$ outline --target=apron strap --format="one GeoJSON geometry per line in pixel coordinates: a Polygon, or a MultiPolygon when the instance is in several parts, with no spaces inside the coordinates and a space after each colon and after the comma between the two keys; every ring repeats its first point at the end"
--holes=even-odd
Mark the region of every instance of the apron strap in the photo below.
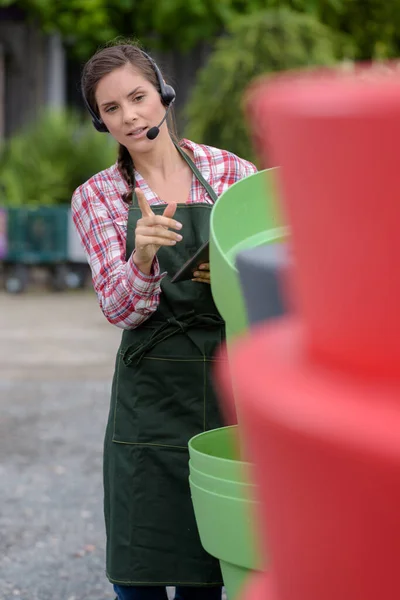
{"type": "MultiPolygon", "coordinates": [[[[135,191],[135,178],[133,172],[133,181],[132,185],[133,189],[132,194],[132,204],[128,211],[127,235],[126,246],[126,261],[130,257],[134,249],[134,235],[136,222],[134,216],[134,209],[139,209],[137,197],[135,191]]],[[[188,165],[197,179],[205,189],[213,201],[215,203],[218,198],[217,194],[203,176],[200,171],[191,159],[174,140],[174,145],[182,157],[188,165]]]]}
{"type": "Polygon", "coordinates": [[[193,311],[176,317],[171,317],[157,327],[150,336],[145,341],[138,344],[131,344],[125,350],[122,356],[125,366],[137,365],[149,351],[162,341],[170,337],[181,333],[185,333],[192,328],[213,329],[224,327],[224,321],[220,316],[213,314],[205,314],[197,315],[193,311]]]}
{"type": "Polygon", "coordinates": [[[203,186],[215,204],[216,200],[217,202],[218,197],[213,189],[203,176],[195,164],[187,154],[183,150],[178,144],[174,142],[175,146],[182,157],[191,169],[193,173],[199,181],[203,186]]]}

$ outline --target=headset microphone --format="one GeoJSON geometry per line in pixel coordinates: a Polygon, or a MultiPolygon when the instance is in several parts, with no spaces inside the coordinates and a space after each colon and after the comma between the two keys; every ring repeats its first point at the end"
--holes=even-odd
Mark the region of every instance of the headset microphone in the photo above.
{"type": "Polygon", "coordinates": [[[160,132],[160,128],[166,119],[168,115],[168,113],[174,101],[173,99],[170,104],[169,104],[167,108],[164,116],[162,120],[159,124],[158,126],[154,126],[147,131],[146,135],[149,140],[153,140],[157,137],[160,132]]]}

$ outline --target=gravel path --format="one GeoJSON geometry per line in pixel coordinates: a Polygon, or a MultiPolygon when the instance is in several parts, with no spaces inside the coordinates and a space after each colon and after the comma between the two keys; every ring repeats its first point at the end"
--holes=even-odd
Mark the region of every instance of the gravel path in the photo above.
{"type": "Polygon", "coordinates": [[[86,291],[61,294],[34,292],[19,296],[0,295],[0,600],[113,600],[114,595],[104,573],[105,538],[102,510],[102,443],[108,410],[112,371],[121,333],[107,322],[100,311],[93,293],[86,291]]]}
{"type": "Polygon", "coordinates": [[[103,432],[107,416],[113,360],[120,333],[105,321],[100,312],[93,294],[87,292],[76,294],[28,294],[22,297],[0,295],[0,600],[105,600],[114,598],[111,587],[104,575],[104,529],[102,513],[102,485],[101,476],[103,432]]]}

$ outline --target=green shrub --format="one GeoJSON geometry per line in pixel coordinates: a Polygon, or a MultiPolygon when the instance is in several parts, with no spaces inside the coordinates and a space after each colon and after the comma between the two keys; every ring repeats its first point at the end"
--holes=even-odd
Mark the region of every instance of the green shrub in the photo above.
{"type": "Polygon", "coordinates": [[[242,110],[243,93],[254,78],[262,74],[315,65],[332,65],[339,59],[352,56],[352,47],[348,41],[317,21],[314,17],[285,9],[278,9],[255,13],[244,17],[238,17],[233,23],[227,35],[219,40],[207,63],[200,72],[184,114],[188,124],[185,131],[185,136],[198,142],[227,149],[243,157],[254,161],[255,157],[242,110]]]}
{"type": "Polygon", "coordinates": [[[108,136],[97,133],[89,121],[83,122],[79,116],[70,111],[54,112],[50,111],[42,114],[36,121],[8,140],[2,149],[0,160],[0,204],[12,206],[23,205],[49,205],[63,203],[69,203],[73,192],[77,187],[97,172],[115,163],[117,153],[116,146],[108,136]]]}

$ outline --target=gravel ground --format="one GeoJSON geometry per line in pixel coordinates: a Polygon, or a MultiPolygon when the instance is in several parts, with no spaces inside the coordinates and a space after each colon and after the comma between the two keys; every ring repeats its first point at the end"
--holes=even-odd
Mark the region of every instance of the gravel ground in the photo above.
{"type": "Polygon", "coordinates": [[[111,587],[104,575],[104,528],[102,514],[102,487],[101,474],[103,433],[107,416],[113,360],[120,334],[102,316],[92,292],[74,294],[51,294],[31,293],[21,296],[0,296],[0,600],[105,600],[114,598],[111,587]]]}
{"type": "Polygon", "coordinates": [[[104,576],[104,535],[101,511],[102,486],[101,481],[101,436],[104,425],[109,389],[109,382],[51,382],[3,382],[0,388],[2,415],[0,426],[1,485],[0,492],[0,599],[7,600],[17,597],[26,600],[96,600],[112,598],[111,588],[104,576]]]}
{"type": "Polygon", "coordinates": [[[0,600],[111,600],[115,597],[104,573],[105,538],[102,510],[102,442],[107,417],[113,365],[121,331],[107,323],[100,311],[93,293],[89,291],[60,294],[32,292],[19,296],[0,295],[0,600]]]}

